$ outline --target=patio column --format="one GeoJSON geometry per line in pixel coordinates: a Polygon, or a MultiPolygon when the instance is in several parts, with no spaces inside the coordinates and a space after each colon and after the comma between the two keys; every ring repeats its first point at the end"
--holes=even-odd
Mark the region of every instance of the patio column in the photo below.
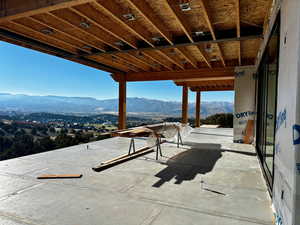
{"type": "Polygon", "coordinates": [[[183,86],[182,99],[182,122],[183,124],[187,124],[188,122],[188,88],[187,86],[183,86]]]}
{"type": "Polygon", "coordinates": [[[196,113],[195,117],[196,117],[195,123],[195,127],[200,127],[200,113],[201,109],[200,111],[201,107],[200,109],[201,105],[201,92],[199,91],[197,91],[196,96],[196,113]]]}
{"type": "Polygon", "coordinates": [[[119,119],[118,129],[126,129],[126,81],[119,81],[119,119]]]}

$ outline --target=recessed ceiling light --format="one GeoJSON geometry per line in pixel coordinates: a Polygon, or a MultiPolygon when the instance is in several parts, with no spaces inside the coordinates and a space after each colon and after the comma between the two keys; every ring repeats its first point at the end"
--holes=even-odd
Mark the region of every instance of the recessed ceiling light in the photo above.
{"type": "Polygon", "coordinates": [[[160,42],[162,38],[160,37],[152,37],[151,39],[156,42],[160,42]]]}
{"type": "Polygon", "coordinates": [[[86,22],[82,22],[81,21],[80,26],[86,29],[88,29],[90,26],[90,24],[86,22]]]}
{"type": "Polygon", "coordinates": [[[122,41],[118,41],[114,43],[116,45],[121,47],[125,45],[124,44],[122,41]]]}
{"type": "Polygon", "coordinates": [[[217,56],[213,56],[210,60],[210,61],[214,62],[218,60],[217,56]]]}
{"type": "Polygon", "coordinates": [[[197,31],[193,33],[197,36],[204,36],[205,34],[205,32],[203,31],[197,31]]]}
{"type": "Polygon", "coordinates": [[[188,1],[187,3],[183,3],[179,4],[179,5],[181,9],[181,11],[190,11],[191,9],[190,3],[188,1]]]}
{"type": "Polygon", "coordinates": [[[44,28],[46,29],[42,29],[41,32],[44,34],[49,35],[54,33],[54,31],[53,30],[49,28],[44,28]]]}
{"type": "Polygon", "coordinates": [[[89,50],[93,47],[86,45],[82,46],[83,49],[85,49],[89,50]]]}
{"type": "Polygon", "coordinates": [[[121,15],[125,18],[125,19],[129,21],[133,21],[137,19],[136,18],[134,14],[130,13],[126,14],[121,15]]]}

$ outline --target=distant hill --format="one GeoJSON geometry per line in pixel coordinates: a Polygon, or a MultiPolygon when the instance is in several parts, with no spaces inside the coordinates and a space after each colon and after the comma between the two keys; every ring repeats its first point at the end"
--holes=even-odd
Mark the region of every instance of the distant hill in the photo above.
{"type": "MultiPolygon", "coordinates": [[[[100,100],[94,98],[80,97],[47,96],[32,96],[19,94],[15,95],[4,93],[0,93],[0,111],[4,112],[13,111],[23,113],[45,112],[54,113],[77,113],[86,114],[113,113],[117,112],[118,106],[118,99],[100,100]]],[[[156,100],[143,98],[137,98],[127,98],[127,112],[137,115],[150,114],[160,115],[177,116],[181,115],[181,102],[156,100]]],[[[201,116],[204,117],[218,113],[229,113],[233,112],[233,103],[217,101],[215,102],[202,102],[201,107],[201,116]]],[[[193,103],[189,105],[189,113],[194,116],[195,110],[195,104],[193,103]]]]}

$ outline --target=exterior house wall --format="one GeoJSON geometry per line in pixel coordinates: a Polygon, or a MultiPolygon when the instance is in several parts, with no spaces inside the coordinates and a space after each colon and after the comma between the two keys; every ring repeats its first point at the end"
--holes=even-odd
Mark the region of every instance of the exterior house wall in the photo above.
{"type": "MultiPolygon", "coordinates": [[[[256,112],[255,89],[256,82],[255,75],[255,67],[239,67],[235,69],[235,84],[234,82],[235,90],[234,119],[233,123],[234,131],[234,142],[239,143],[243,143],[246,132],[246,128],[250,121],[254,121],[256,112]]],[[[253,141],[255,132],[253,134],[250,138],[251,141],[253,141]]]]}
{"type": "Polygon", "coordinates": [[[299,168],[300,158],[299,132],[297,124],[300,125],[300,93],[299,89],[300,73],[300,22],[300,0],[282,0],[280,14],[281,14],[280,43],[279,64],[278,85],[277,108],[276,122],[275,145],[274,174],[273,197],[273,203],[277,224],[292,225],[300,225],[300,172],[299,168]]]}

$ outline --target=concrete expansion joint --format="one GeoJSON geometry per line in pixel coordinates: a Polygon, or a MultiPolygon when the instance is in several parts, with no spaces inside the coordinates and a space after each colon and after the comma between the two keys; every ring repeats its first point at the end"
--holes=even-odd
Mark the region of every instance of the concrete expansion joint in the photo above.
{"type": "Polygon", "coordinates": [[[138,198],[142,201],[151,202],[155,204],[162,205],[172,208],[180,209],[184,210],[198,213],[212,216],[230,219],[238,221],[254,223],[254,224],[263,225],[275,225],[271,222],[270,222],[253,218],[245,217],[231,214],[219,212],[218,211],[201,209],[194,208],[182,205],[182,204],[175,203],[165,202],[154,199],[144,197],[140,197],[138,198]]]}

